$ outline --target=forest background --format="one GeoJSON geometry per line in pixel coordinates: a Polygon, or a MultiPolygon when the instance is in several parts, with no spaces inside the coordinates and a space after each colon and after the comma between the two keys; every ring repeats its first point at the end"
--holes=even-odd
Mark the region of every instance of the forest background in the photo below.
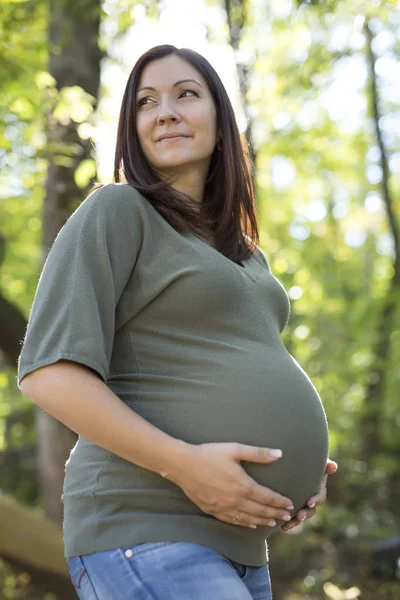
{"type": "Polygon", "coordinates": [[[41,267],[60,227],[85,197],[94,178],[111,182],[116,123],[125,80],[137,57],[150,46],[160,43],[188,46],[204,54],[219,72],[233,101],[241,130],[248,140],[254,162],[262,247],[291,300],[291,316],[281,339],[309,375],[320,394],[329,419],[331,459],[339,463],[339,471],[328,480],[328,501],[314,517],[289,533],[270,537],[271,575],[275,600],[393,600],[400,597],[400,411],[399,406],[400,372],[400,3],[395,1],[193,0],[103,0],[0,0],[0,588],[0,600],[51,600],[76,598],[63,560],[60,498],[65,462],[77,436],[23,397],[16,384],[16,365],[41,267]]]}

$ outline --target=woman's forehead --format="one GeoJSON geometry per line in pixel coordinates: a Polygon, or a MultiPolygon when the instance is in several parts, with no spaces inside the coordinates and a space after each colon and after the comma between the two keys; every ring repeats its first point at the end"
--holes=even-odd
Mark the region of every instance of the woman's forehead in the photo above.
{"type": "Polygon", "coordinates": [[[148,87],[156,89],[171,88],[179,82],[183,80],[190,80],[197,83],[202,87],[207,88],[206,82],[197,69],[193,67],[190,63],[176,55],[172,55],[152,61],[144,68],[139,81],[138,91],[144,87],[148,87]]]}

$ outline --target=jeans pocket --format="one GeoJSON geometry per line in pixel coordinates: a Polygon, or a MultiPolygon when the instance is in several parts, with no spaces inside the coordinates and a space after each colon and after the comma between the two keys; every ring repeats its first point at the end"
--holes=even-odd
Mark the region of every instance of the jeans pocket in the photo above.
{"type": "Polygon", "coordinates": [[[81,556],[74,556],[76,557],[66,558],[70,574],[71,580],[80,599],[83,600],[98,600],[98,596],[90,579],[85,567],[81,556]]]}
{"type": "Polygon", "coordinates": [[[80,588],[83,577],[87,574],[81,558],[80,556],[71,557],[66,559],[70,573],[71,580],[73,584],[76,588],[80,588]]]}

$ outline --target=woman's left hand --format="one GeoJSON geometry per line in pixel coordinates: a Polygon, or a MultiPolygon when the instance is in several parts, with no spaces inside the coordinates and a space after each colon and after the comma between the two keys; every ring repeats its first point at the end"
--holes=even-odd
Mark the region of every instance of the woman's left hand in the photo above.
{"type": "Polygon", "coordinates": [[[327,495],[327,481],[328,475],[335,473],[337,471],[338,467],[337,463],[328,459],[325,473],[323,477],[316,495],[309,498],[307,502],[308,507],[300,509],[294,517],[280,528],[285,532],[286,532],[301,524],[306,519],[313,517],[316,512],[316,507],[325,503],[327,495]]]}

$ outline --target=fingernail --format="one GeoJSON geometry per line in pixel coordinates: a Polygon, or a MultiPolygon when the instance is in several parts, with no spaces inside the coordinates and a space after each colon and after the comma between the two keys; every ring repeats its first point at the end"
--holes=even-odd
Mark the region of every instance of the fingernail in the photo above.
{"type": "Polygon", "coordinates": [[[288,521],[292,520],[291,519],[291,516],[289,515],[284,515],[283,518],[283,520],[288,521]]]}
{"type": "Polygon", "coordinates": [[[315,507],[315,502],[312,503],[307,505],[311,508],[315,507]]]}
{"type": "Polygon", "coordinates": [[[269,455],[275,457],[282,457],[282,450],[278,449],[270,449],[269,451],[269,455]]]}
{"type": "Polygon", "coordinates": [[[255,529],[258,527],[255,525],[249,525],[250,528],[255,529]]]}
{"type": "Polygon", "coordinates": [[[294,508],[294,506],[293,505],[289,505],[285,507],[287,510],[293,510],[294,508]]]}
{"type": "Polygon", "coordinates": [[[271,526],[272,527],[276,525],[276,521],[274,520],[272,520],[268,522],[268,526],[271,526]]]}
{"type": "Polygon", "coordinates": [[[298,517],[300,521],[305,521],[303,520],[307,517],[305,515],[301,517],[298,517]]]}

